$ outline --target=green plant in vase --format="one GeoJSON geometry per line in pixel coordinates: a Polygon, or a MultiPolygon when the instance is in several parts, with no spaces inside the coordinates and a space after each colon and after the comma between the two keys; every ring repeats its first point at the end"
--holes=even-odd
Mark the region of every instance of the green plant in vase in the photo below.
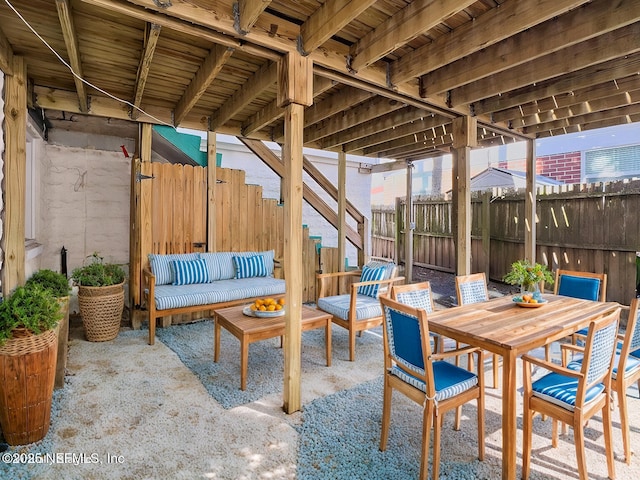
{"type": "Polygon", "coordinates": [[[525,260],[519,260],[511,264],[511,269],[503,278],[504,282],[514,285],[520,285],[521,289],[521,295],[514,298],[514,301],[527,303],[533,299],[537,302],[541,300],[540,284],[543,283],[551,285],[555,282],[552,274],[545,265],[537,263],[531,263],[525,260]]]}

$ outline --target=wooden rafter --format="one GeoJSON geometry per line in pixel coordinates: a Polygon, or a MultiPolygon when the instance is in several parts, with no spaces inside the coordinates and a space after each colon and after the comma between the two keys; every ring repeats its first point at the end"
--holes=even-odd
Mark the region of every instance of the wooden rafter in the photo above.
{"type": "Polygon", "coordinates": [[[160,25],[149,23],[145,23],[145,33],[142,53],[139,64],[136,79],[136,84],[133,102],[134,107],[131,111],[131,118],[135,120],[140,114],[139,108],[141,107],[142,99],[151,64],[161,29],[160,25]]]}
{"type": "Polygon", "coordinates": [[[550,54],[514,68],[481,79],[471,84],[464,85],[450,91],[450,100],[452,105],[459,105],[471,103],[491,95],[495,95],[556,77],[571,71],[582,69],[640,51],[640,23],[635,23],[550,54]]]}
{"type": "Polygon", "coordinates": [[[211,130],[215,131],[224,124],[236,113],[249,103],[267,88],[275,84],[277,80],[277,64],[273,62],[266,62],[263,66],[246,81],[218,110],[213,116],[211,122],[211,130]]]}
{"type": "Polygon", "coordinates": [[[81,112],[86,113],[88,109],[87,94],[85,85],[81,79],[84,78],[78,43],[77,35],[69,2],[69,0],[56,0],[56,6],[59,20],[62,31],[71,68],[75,74],[73,78],[75,85],[78,98],[79,108],[81,112]]]}
{"type": "Polygon", "coordinates": [[[598,0],[569,12],[560,18],[540,24],[464,58],[450,63],[421,77],[421,96],[426,96],[443,92],[517,66],[602,34],[638,21],[640,17],[640,2],[636,0],[622,0],[617,9],[611,9],[611,0],[598,0]],[[499,61],[487,62],[487,57],[499,61]],[[537,41],[543,37],[544,41],[537,41]]]}
{"type": "Polygon", "coordinates": [[[624,117],[634,115],[640,115],[640,104],[636,104],[630,105],[626,105],[621,107],[598,111],[593,113],[589,113],[584,115],[578,115],[568,118],[561,119],[546,123],[541,123],[531,127],[527,127],[523,130],[528,133],[536,133],[548,130],[556,130],[563,127],[568,127],[574,125],[586,124],[620,117],[624,117]]]}
{"type": "Polygon", "coordinates": [[[300,37],[301,47],[304,52],[312,52],[334,35],[346,25],[363,12],[370,6],[375,3],[375,0],[354,0],[346,2],[342,0],[328,0],[319,7],[300,28],[300,37]]]}
{"type": "Polygon", "coordinates": [[[211,50],[198,70],[176,106],[175,111],[175,125],[178,126],[195,105],[216,77],[234,51],[233,48],[215,45],[211,50]]]}
{"type": "Polygon", "coordinates": [[[487,98],[473,103],[473,110],[477,113],[482,113],[498,111],[518,106],[539,99],[569,92],[579,89],[587,88],[601,83],[636,74],[640,69],[640,54],[632,54],[621,58],[612,60],[565,75],[560,79],[544,82],[531,87],[527,87],[511,92],[509,96],[504,95],[487,98]]]}
{"type": "Polygon", "coordinates": [[[474,2],[474,0],[443,0],[439,1],[431,0],[414,0],[396,14],[390,17],[382,24],[363,37],[351,47],[351,57],[350,68],[356,71],[366,67],[423,33],[434,27],[442,21],[458,11],[465,8],[474,2]]]}
{"type": "Polygon", "coordinates": [[[492,9],[470,22],[456,29],[448,35],[443,35],[434,41],[403,56],[398,60],[390,65],[390,82],[395,85],[429,72],[450,62],[471,54],[499,41],[533,26],[543,20],[552,18],[580,5],[585,1],[573,0],[538,0],[532,1],[508,0],[501,4],[499,9],[492,9]]]}
{"type": "Polygon", "coordinates": [[[237,11],[237,20],[236,18],[237,25],[236,29],[240,34],[244,35],[249,32],[252,27],[255,23],[262,12],[268,7],[272,0],[238,0],[234,7],[237,11]]]}

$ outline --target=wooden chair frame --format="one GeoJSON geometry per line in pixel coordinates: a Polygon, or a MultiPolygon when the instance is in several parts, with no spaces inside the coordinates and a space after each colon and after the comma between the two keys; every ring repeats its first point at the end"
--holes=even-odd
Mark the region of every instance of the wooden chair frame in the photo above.
{"type": "Polygon", "coordinates": [[[604,374],[587,384],[587,373],[591,359],[593,341],[596,332],[619,320],[620,308],[596,321],[591,322],[585,347],[568,344],[560,345],[563,349],[582,352],[584,355],[582,369],[578,371],[527,355],[522,356],[524,375],[523,438],[523,460],[522,479],[528,479],[530,471],[532,442],[533,418],[536,412],[553,419],[552,436],[552,446],[557,448],[558,421],[573,426],[579,476],[580,480],[588,480],[583,429],[590,418],[601,411],[605,442],[605,452],[609,478],[615,478],[615,467],[612,436],[611,401],[611,377],[615,352],[615,345],[609,367],[604,374]],[[573,411],[532,395],[532,368],[533,364],[550,372],[553,372],[578,379],[579,383],[573,411]],[[599,383],[604,383],[604,391],[594,399],[587,403],[584,398],[589,387],[599,383]]]}
{"type": "Polygon", "coordinates": [[[484,377],[479,367],[477,374],[478,384],[466,391],[444,400],[435,401],[436,392],[433,371],[431,367],[432,362],[462,355],[477,354],[477,365],[483,365],[483,351],[476,347],[470,347],[432,354],[429,338],[427,314],[425,310],[414,308],[385,297],[380,297],[383,313],[385,306],[418,318],[420,326],[423,359],[425,367],[424,373],[394,362],[389,349],[386,321],[383,328],[385,373],[384,378],[383,410],[380,445],[380,450],[385,451],[389,433],[393,389],[398,390],[423,408],[422,448],[419,479],[426,480],[428,473],[428,467],[431,427],[434,431],[433,442],[432,480],[439,479],[440,455],[440,440],[444,414],[473,400],[477,400],[478,432],[478,459],[484,461],[485,445],[484,433],[485,429],[484,377]],[[409,374],[423,381],[426,387],[426,393],[389,372],[394,364],[409,374]]]}

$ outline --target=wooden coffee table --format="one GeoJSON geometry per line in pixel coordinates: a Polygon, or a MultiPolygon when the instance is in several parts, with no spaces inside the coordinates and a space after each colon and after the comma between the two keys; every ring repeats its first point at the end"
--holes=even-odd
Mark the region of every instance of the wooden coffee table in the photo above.
{"type": "MultiPolygon", "coordinates": [[[[241,366],[241,390],[246,390],[249,343],[285,335],[285,316],[266,318],[247,316],[243,314],[243,305],[216,310],[214,314],[214,361],[218,362],[219,357],[221,328],[224,328],[240,340],[241,366]]],[[[311,307],[302,306],[302,314],[301,327],[303,331],[325,327],[326,362],[327,366],[331,366],[331,315],[311,307]]]]}

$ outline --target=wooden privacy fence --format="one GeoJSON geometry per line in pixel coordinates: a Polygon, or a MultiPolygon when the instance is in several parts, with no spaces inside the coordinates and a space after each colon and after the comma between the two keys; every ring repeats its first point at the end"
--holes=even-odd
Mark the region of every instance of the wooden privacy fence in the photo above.
{"type": "MultiPolygon", "coordinates": [[[[547,263],[552,270],[560,268],[583,271],[603,272],[608,274],[607,300],[628,304],[636,293],[636,253],[640,248],[640,180],[539,188],[537,192],[536,247],[537,261],[547,263]]],[[[525,218],[524,213],[524,190],[497,191],[472,194],[472,272],[484,271],[493,280],[501,280],[513,261],[524,257],[525,218]]],[[[455,249],[452,230],[452,210],[451,201],[442,197],[436,198],[413,197],[414,235],[414,265],[455,272],[455,249]]],[[[395,208],[372,208],[372,255],[390,258],[400,262],[404,261],[405,200],[399,198],[395,208]]]]}
{"type": "MultiPolygon", "coordinates": [[[[263,198],[262,186],[245,184],[245,171],[216,167],[215,204],[215,246],[209,249],[207,244],[208,204],[207,167],[135,161],[132,170],[132,232],[131,263],[129,283],[132,306],[141,306],[143,288],[141,272],[149,253],[163,254],[214,251],[254,251],[275,250],[275,259],[282,259],[284,252],[284,210],[276,199],[263,198]]],[[[320,239],[310,238],[308,228],[303,228],[303,259],[304,263],[303,302],[315,302],[316,290],[315,274],[320,267],[319,251],[316,246],[320,239]]],[[[190,319],[173,319],[173,321],[185,321],[190,319]]]]}

